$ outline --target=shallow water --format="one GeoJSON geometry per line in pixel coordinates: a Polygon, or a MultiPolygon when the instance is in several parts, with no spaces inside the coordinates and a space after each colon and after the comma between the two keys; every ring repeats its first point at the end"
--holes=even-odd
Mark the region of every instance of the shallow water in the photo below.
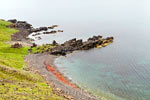
{"type": "Polygon", "coordinates": [[[25,20],[31,23],[36,27],[43,26],[49,26],[53,24],[57,24],[59,25],[58,29],[64,30],[64,32],[53,35],[40,35],[44,39],[35,41],[40,44],[47,43],[51,43],[55,39],[57,42],[61,43],[67,40],[75,37],[80,38],[86,39],[91,36],[96,35],[111,36],[115,37],[114,43],[104,48],[97,49],[93,49],[88,51],[76,52],[65,57],[57,58],[56,63],[60,69],[64,72],[66,76],[71,77],[73,81],[77,83],[84,88],[85,88],[95,93],[94,94],[103,96],[109,98],[114,98],[129,100],[150,100],[150,50],[150,9],[150,0],[85,0],[22,0],[2,0],[0,8],[0,18],[7,19],[16,18],[20,20],[25,20]]]}

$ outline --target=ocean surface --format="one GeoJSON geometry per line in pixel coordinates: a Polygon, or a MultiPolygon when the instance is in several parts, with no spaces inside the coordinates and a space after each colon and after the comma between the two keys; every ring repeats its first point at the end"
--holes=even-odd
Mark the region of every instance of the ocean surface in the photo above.
{"type": "Polygon", "coordinates": [[[150,100],[150,0],[5,0],[1,1],[0,12],[1,12],[0,17],[2,19],[10,19],[15,18],[19,20],[25,20],[34,25],[34,27],[45,26],[50,26],[54,24],[58,24],[60,26],[56,29],[61,29],[65,32],[52,35],[41,35],[42,39],[34,41],[39,44],[43,44],[50,43],[54,40],[60,43],[62,43],[67,40],[74,38],[86,40],[86,39],[95,35],[101,35],[105,37],[109,36],[113,36],[115,38],[113,43],[108,46],[104,48],[97,49],[93,49],[86,51],[81,51],[75,52],[64,57],[57,58],[55,62],[58,67],[64,74],[66,76],[81,87],[91,92],[95,95],[102,97],[105,100],[150,100]]]}

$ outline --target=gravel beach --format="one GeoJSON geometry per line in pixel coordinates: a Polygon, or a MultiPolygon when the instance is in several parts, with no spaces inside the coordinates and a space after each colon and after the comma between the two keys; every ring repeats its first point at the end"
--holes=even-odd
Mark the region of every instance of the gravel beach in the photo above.
{"type": "Polygon", "coordinates": [[[62,93],[71,97],[73,97],[72,100],[101,100],[97,98],[98,97],[93,96],[89,93],[84,90],[78,88],[74,88],[60,81],[53,73],[48,70],[47,69],[45,63],[54,67],[57,68],[54,64],[54,59],[55,61],[56,56],[51,55],[47,54],[31,54],[25,57],[27,58],[25,59],[27,63],[29,68],[30,68],[30,70],[36,71],[48,81],[46,82],[53,83],[54,89],[60,89],[64,92],[62,93]]]}

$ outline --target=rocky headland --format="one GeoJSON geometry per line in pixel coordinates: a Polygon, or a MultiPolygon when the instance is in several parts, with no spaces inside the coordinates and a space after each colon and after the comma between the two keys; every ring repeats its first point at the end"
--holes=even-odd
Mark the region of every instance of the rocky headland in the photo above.
{"type": "Polygon", "coordinates": [[[97,48],[104,47],[111,43],[112,43],[114,38],[112,37],[102,38],[102,36],[98,35],[100,36],[94,36],[88,39],[87,41],[83,42],[83,40],[81,39],[78,40],[75,38],[65,42],[65,43],[62,44],[57,46],[54,48],[50,49],[50,51],[48,51],[50,54],[55,55],[63,55],[63,56],[69,53],[72,53],[73,51],[82,50],[88,50],[93,48],[97,48]]]}

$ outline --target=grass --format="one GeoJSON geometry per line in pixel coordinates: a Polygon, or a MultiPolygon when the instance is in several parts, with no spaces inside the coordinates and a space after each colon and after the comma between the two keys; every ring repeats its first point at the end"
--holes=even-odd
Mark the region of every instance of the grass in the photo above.
{"type": "Polygon", "coordinates": [[[56,47],[51,44],[47,44],[45,45],[44,45],[37,47],[32,48],[32,53],[42,53],[50,51],[50,49],[56,47]]]}
{"type": "Polygon", "coordinates": [[[13,67],[21,69],[24,67],[22,66],[26,66],[26,64],[24,60],[24,58],[28,53],[28,47],[26,47],[19,49],[15,48],[11,48],[11,46],[10,45],[3,42],[0,42],[0,63],[1,65],[5,65],[11,67],[13,67]]]}
{"type": "Polygon", "coordinates": [[[11,35],[19,31],[14,29],[8,28],[8,27],[11,23],[4,21],[0,20],[0,100],[64,100],[64,98],[58,96],[54,94],[53,94],[52,90],[53,90],[44,80],[40,75],[32,73],[33,72],[24,71],[23,69],[26,65],[24,58],[28,53],[28,51],[29,47],[24,47],[19,49],[15,48],[11,48],[11,45],[6,43],[7,41],[11,41],[11,35]]]}
{"type": "Polygon", "coordinates": [[[24,67],[22,66],[26,66],[26,64],[24,60],[25,55],[29,54],[28,53],[28,47],[26,47],[19,49],[15,48],[11,48],[10,44],[8,44],[4,43],[11,40],[11,35],[19,31],[11,28],[8,28],[8,27],[11,23],[5,21],[1,21],[0,19],[0,63],[1,65],[5,65],[11,67],[13,67],[21,69],[24,67]]]}
{"type": "Polygon", "coordinates": [[[11,35],[17,32],[19,31],[11,28],[8,28],[8,27],[11,23],[4,21],[0,20],[0,42],[10,41],[11,39],[11,35]]]}
{"type": "Polygon", "coordinates": [[[63,98],[56,95],[52,93],[52,88],[43,80],[41,76],[34,74],[29,73],[31,72],[24,71],[22,70],[0,65],[0,100],[25,100],[23,99],[30,100],[64,100],[63,98]]]}

